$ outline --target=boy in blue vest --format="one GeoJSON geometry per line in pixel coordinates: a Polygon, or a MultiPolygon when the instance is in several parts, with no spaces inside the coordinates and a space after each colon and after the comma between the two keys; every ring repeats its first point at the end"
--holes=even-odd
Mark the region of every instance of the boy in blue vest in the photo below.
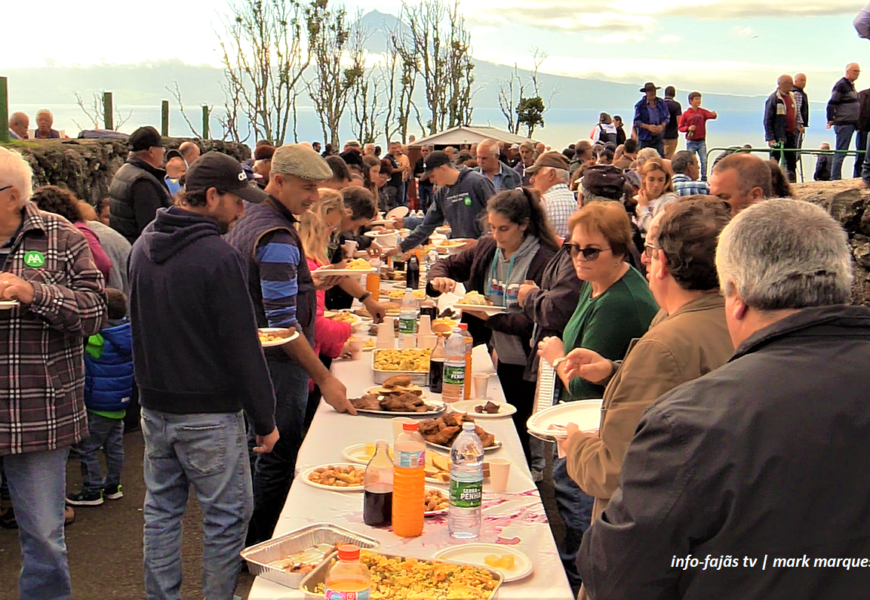
{"type": "Polygon", "coordinates": [[[132,340],[130,323],[127,317],[127,296],[119,290],[106,288],[109,326],[98,333],[88,338],[85,353],[85,402],[90,436],[78,444],[77,448],[80,460],[83,482],[81,492],[67,496],[67,503],[76,506],[98,506],[103,504],[104,499],[117,500],[123,497],[120,479],[124,460],[123,439],[125,414],[130,402],[133,382],[132,340]],[[108,471],[104,481],[102,477],[97,451],[102,447],[105,454],[108,471]]]}

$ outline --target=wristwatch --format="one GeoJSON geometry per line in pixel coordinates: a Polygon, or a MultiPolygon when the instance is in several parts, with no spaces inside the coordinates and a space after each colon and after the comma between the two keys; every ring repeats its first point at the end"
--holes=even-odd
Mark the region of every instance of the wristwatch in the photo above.
{"type": "Polygon", "coordinates": [[[558,369],[559,365],[567,359],[567,357],[561,357],[557,359],[552,363],[552,366],[555,372],[558,369]]]}
{"type": "Polygon", "coordinates": [[[372,296],[372,293],[367,291],[368,292],[364,293],[360,298],[357,299],[361,302],[363,302],[372,296]]]}

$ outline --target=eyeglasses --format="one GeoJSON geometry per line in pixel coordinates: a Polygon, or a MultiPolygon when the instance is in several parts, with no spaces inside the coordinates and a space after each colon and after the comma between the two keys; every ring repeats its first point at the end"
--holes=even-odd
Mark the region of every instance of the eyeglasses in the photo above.
{"type": "Polygon", "coordinates": [[[598,248],[588,247],[582,248],[576,244],[569,243],[565,245],[569,248],[572,259],[576,259],[582,253],[584,260],[591,262],[597,260],[603,251],[610,250],[610,248],[598,248]]]}
{"type": "Polygon", "coordinates": [[[653,252],[657,250],[661,250],[661,248],[648,243],[644,245],[644,254],[648,259],[652,260],[653,256],[653,252]]]}

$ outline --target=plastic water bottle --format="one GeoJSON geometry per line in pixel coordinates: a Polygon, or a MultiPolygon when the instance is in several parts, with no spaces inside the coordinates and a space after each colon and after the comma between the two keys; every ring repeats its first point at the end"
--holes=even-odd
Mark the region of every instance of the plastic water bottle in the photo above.
{"type": "Polygon", "coordinates": [[[371,578],[369,570],[360,560],[360,548],[351,544],[338,545],[338,560],[328,571],[325,580],[325,600],[345,600],[349,599],[362,600],[370,600],[371,578]]]}
{"type": "Polygon", "coordinates": [[[479,536],[482,517],[483,460],[484,456],[482,441],[475,432],[475,423],[465,422],[461,433],[453,444],[451,452],[451,461],[448,521],[448,530],[451,537],[462,539],[475,539],[479,536]]]}
{"type": "Polygon", "coordinates": [[[452,335],[448,339],[445,345],[445,361],[442,384],[442,399],[449,403],[461,401],[464,397],[465,373],[466,368],[465,364],[466,341],[458,327],[454,327],[452,335]]]}
{"type": "Polygon", "coordinates": [[[425,497],[425,458],[426,444],[417,429],[417,422],[403,423],[403,431],[396,439],[394,446],[394,463],[392,521],[393,532],[400,537],[415,537],[422,534],[424,521],[425,497]]]}
{"type": "Polygon", "coordinates": [[[416,345],[417,321],[417,313],[416,302],[414,298],[412,289],[408,287],[403,298],[399,320],[399,335],[401,348],[414,348],[416,345]]]}

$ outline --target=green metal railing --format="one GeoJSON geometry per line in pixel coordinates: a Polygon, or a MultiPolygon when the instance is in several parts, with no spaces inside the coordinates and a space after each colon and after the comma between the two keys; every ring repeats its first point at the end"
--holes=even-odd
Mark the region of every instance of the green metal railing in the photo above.
{"type": "Polygon", "coordinates": [[[793,152],[797,153],[797,164],[801,184],[805,181],[803,170],[803,158],[805,155],[812,156],[833,156],[839,154],[845,157],[852,156],[864,156],[865,151],[861,150],[833,150],[784,148],[784,144],[778,143],[772,147],[758,148],[744,148],[743,146],[721,147],[710,148],[707,152],[707,164],[711,166],[709,168],[712,172],[712,153],[717,152],[748,153],[756,153],[771,154],[775,152],[780,153],[780,164],[782,167],[785,163],[785,152],[793,152]]]}

